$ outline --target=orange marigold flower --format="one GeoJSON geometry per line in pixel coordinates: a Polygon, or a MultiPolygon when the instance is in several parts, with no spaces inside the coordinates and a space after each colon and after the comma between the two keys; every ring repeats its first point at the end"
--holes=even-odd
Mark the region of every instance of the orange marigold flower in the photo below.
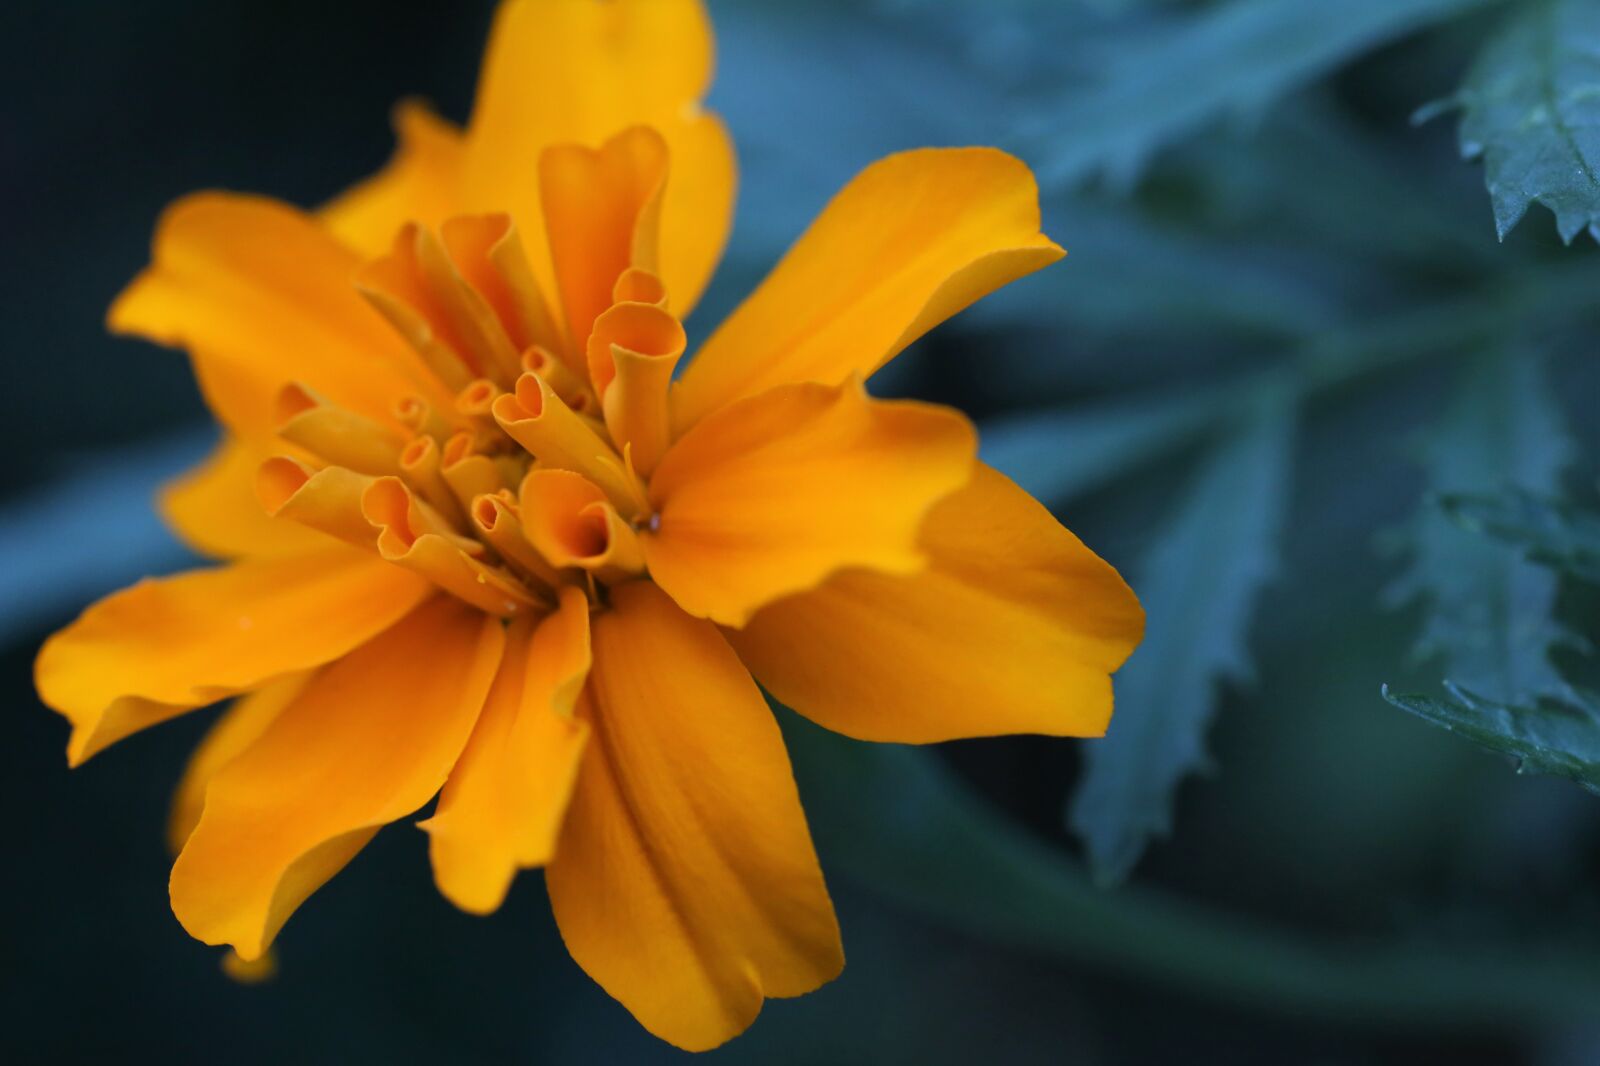
{"type": "Polygon", "coordinates": [[[40,695],[70,721],[73,765],[145,726],[238,695],[196,752],[173,804],[171,906],[191,935],[235,950],[239,965],[261,958],[290,914],[384,826],[439,798],[426,828],[438,888],[466,911],[494,911],[518,869],[543,866],[559,928],[575,960],[652,1032],[686,1049],[712,1048],[747,1028],[766,997],[804,994],[837,975],[844,956],[780,733],[758,686],[822,725],[860,739],[915,743],[993,734],[1101,735],[1112,711],[1110,676],[1140,638],[1142,612],[1119,576],[1006,478],[977,462],[971,424],[949,408],[869,398],[861,382],[940,320],[1063,253],[1040,232],[1035,181],[1022,163],[994,149],[921,150],[885,158],[852,180],[744,304],[675,372],[689,345],[680,322],[707,283],[730,225],[736,163],[725,127],[698,105],[712,70],[710,29],[696,0],[511,0],[498,13],[471,122],[460,130],[413,103],[398,109],[399,151],[384,171],[312,215],[261,197],[203,192],[176,203],[159,222],[151,265],[113,304],[110,327],[186,349],[227,439],[210,460],[167,490],[163,509],[181,536],[225,564],[139,584],[93,606],[43,647],[36,666],[40,695]]]}

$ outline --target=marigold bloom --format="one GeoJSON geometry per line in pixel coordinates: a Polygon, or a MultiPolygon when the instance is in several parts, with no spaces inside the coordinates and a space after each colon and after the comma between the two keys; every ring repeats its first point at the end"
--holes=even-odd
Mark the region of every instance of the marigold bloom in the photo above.
{"type": "Polygon", "coordinates": [[[1039,229],[1036,187],[1025,165],[994,149],[916,150],[875,163],[846,187],[755,292],[674,374],[690,345],[681,325],[721,252],[731,217],[736,164],[724,126],[698,104],[711,75],[711,34],[696,0],[512,0],[499,11],[470,125],[460,130],[413,103],[398,109],[399,150],[384,171],[313,215],[261,197],[202,192],[174,204],[159,223],[151,265],[113,304],[110,327],[186,349],[227,438],[210,460],[166,491],[163,509],[178,533],[222,565],[138,584],[95,605],[43,647],[36,668],[40,695],[71,722],[71,764],[146,726],[236,695],[195,754],[173,802],[171,906],[192,936],[258,960],[291,913],[384,826],[439,798],[426,828],[438,888],[466,911],[493,912],[519,869],[543,866],[559,930],[576,961],[654,1033],[686,1049],[712,1048],[748,1027],[766,996],[798,996],[833,978],[843,965],[839,935],[778,728],[758,686],[821,725],[860,739],[916,743],[1014,732],[1098,736],[1112,713],[1110,676],[1139,640],[1143,616],[1120,577],[1007,479],[977,462],[971,424],[949,408],[869,398],[861,382],[941,319],[1063,254],[1039,229]]]}

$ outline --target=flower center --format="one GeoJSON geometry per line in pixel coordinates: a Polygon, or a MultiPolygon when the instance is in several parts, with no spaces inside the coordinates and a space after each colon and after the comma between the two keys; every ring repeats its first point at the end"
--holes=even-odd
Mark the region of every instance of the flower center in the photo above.
{"type": "Polygon", "coordinates": [[[406,341],[416,393],[396,397],[388,424],[338,407],[300,383],[287,384],[277,397],[277,431],[297,454],[269,461],[261,472],[260,491],[269,511],[371,546],[373,528],[382,557],[418,571],[450,593],[500,616],[555,604],[560,586],[578,584],[597,599],[605,586],[638,577],[646,571],[638,533],[660,528],[648,495],[648,478],[672,441],[667,390],[687,340],[655,274],[634,266],[619,272],[595,305],[604,307],[587,327],[551,309],[508,215],[453,217],[437,233],[413,223],[401,229],[389,253],[369,263],[356,278],[357,289],[406,341]]]}

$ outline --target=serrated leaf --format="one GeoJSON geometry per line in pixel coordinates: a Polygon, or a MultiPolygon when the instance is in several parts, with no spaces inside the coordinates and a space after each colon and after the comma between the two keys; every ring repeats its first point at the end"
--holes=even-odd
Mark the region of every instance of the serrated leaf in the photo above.
{"type": "Polygon", "coordinates": [[[1462,152],[1466,158],[1482,157],[1498,235],[1503,239],[1536,200],[1555,213],[1558,232],[1567,243],[1586,228],[1600,237],[1600,5],[1590,0],[1528,0],[1512,12],[1477,57],[1456,100],[1463,112],[1458,133],[1462,152]]]}
{"type": "Polygon", "coordinates": [[[1149,618],[1144,643],[1116,679],[1116,708],[1107,737],[1084,745],[1087,771],[1069,807],[1069,823],[1085,842],[1094,876],[1104,884],[1125,879],[1152,836],[1170,831],[1172,794],[1182,779],[1204,765],[1203,741],[1221,678],[1247,678],[1251,671],[1246,639],[1258,591],[1274,571],[1288,496],[1295,411],[1286,393],[1268,392],[1236,431],[1207,456],[1169,525],[1160,533],[1133,579],[1149,618]]]}
{"type": "MultiPolygon", "coordinates": [[[[1433,503],[1422,506],[1410,529],[1413,565],[1389,592],[1393,602],[1424,601],[1425,613],[1417,647],[1418,654],[1443,656],[1448,680],[1495,698],[1514,702],[1561,690],[1564,685],[1548,657],[1548,648],[1563,636],[1552,619],[1557,588],[1555,575],[1462,528],[1433,503]]],[[[1521,352],[1476,355],[1466,366],[1446,413],[1424,440],[1422,458],[1429,490],[1437,497],[1518,488],[1546,493],[1554,490],[1570,449],[1559,410],[1549,392],[1540,360],[1521,352]]]]}
{"type": "Polygon", "coordinates": [[[1515,490],[1496,495],[1474,494],[1445,495],[1438,502],[1443,511],[1465,529],[1483,532],[1522,550],[1529,560],[1587,581],[1600,583],[1600,514],[1579,508],[1568,502],[1515,490]]]}
{"type": "Polygon", "coordinates": [[[1461,686],[1446,684],[1453,699],[1443,699],[1422,694],[1394,694],[1385,686],[1382,694],[1390,703],[1461,736],[1486,749],[1516,758],[1519,772],[1542,773],[1566,778],[1600,794],[1600,704],[1593,695],[1571,692],[1569,702],[1546,697],[1534,703],[1510,704],[1484,698],[1461,686]]]}
{"type": "Polygon", "coordinates": [[[1119,182],[1132,179],[1156,150],[1227,114],[1255,114],[1282,94],[1309,83],[1357,55],[1426,26],[1482,5],[1486,0],[1343,0],[1337,4],[1298,0],[1234,0],[1179,17],[1132,21],[1127,36],[1105,51],[1109,61],[1089,84],[1066,87],[1051,110],[1037,117],[1032,133],[1040,142],[1040,176],[1047,183],[1065,183],[1102,171],[1119,182]]]}

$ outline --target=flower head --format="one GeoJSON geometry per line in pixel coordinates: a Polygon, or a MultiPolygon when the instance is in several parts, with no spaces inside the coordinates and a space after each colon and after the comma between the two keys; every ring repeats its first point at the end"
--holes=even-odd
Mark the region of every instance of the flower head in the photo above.
{"type": "Polygon", "coordinates": [[[1119,577],[1011,482],[977,462],[971,424],[949,408],[869,398],[861,382],[941,319],[1063,253],[1039,232],[1035,184],[1024,165],[993,149],[923,150],[889,157],[855,178],[744,304],[693,353],[682,325],[717,260],[731,219],[735,159],[724,127],[698,104],[710,74],[710,32],[695,0],[511,0],[499,12],[470,126],[459,130],[412,103],[397,111],[400,147],[386,170],[313,215],[264,198],[205,192],[177,202],[159,223],[151,265],[114,303],[111,327],[185,348],[226,437],[215,456],[168,491],[164,509],[178,532],[221,565],[135,585],[93,606],[40,651],[36,680],[44,701],[70,719],[73,764],[138,730],[207,703],[237,696],[195,754],[174,803],[172,909],[194,937],[259,959],[292,912],[385,826],[439,798],[424,826],[440,891],[470,912],[494,911],[518,869],[543,866],[556,919],[575,960],[653,1032],[685,1048],[713,1047],[748,1027],[765,997],[804,994],[839,973],[843,949],[778,729],[758,686],[824,726],[862,739],[911,742],[1014,732],[1097,736],[1111,716],[1110,676],[1140,637],[1141,612],[1119,577]]]}

